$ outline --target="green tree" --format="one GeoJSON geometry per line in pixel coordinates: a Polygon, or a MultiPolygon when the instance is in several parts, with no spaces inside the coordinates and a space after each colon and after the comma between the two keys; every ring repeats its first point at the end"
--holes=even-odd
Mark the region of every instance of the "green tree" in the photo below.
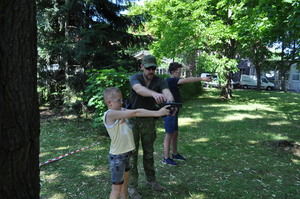
{"type": "Polygon", "coordinates": [[[149,33],[154,36],[155,40],[150,47],[156,56],[172,58],[179,57],[187,57],[185,65],[190,65],[193,71],[205,70],[211,72],[219,72],[225,81],[227,79],[225,88],[222,93],[226,99],[231,98],[230,89],[230,83],[231,73],[237,69],[235,59],[235,52],[237,44],[236,38],[237,34],[232,13],[235,8],[234,2],[230,1],[212,1],[208,0],[202,1],[156,0],[146,2],[144,7],[140,8],[134,7],[131,13],[133,15],[143,14],[145,20],[144,25],[149,33]],[[218,62],[211,65],[213,59],[218,62]],[[199,61],[203,61],[201,64],[199,61]]]}
{"type": "MultiPolygon", "coordinates": [[[[143,14],[145,30],[155,38],[155,41],[151,44],[150,49],[159,57],[166,57],[170,58],[181,57],[188,57],[192,60],[199,60],[193,65],[209,72],[217,72],[227,81],[221,95],[227,99],[230,98],[230,91],[229,86],[232,73],[237,69],[235,61],[239,59],[246,58],[250,59],[256,69],[258,80],[260,80],[261,73],[272,54],[268,47],[276,43],[280,43],[282,48],[281,52],[282,68],[287,69],[290,67],[285,63],[294,63],[299,52],[299,19],[299,2],[294,0],[278,0],[274,1],[268,0],[236,0],[232,1],[226,0],[206,0],[200,1],[190,0],[186,1],[174,0],[154,0],[147,1],[143,7],[132,7],[131,15],[143,14]]],[[[260,81],[258,81],[258,89],[260,89],[260,81]]],[[[283,76],[286,71],[282,71],[283,76]]]]}
{"type": "Polygon", "coordinates": [[[39,136],[40,132],[38,100],[37,93],[37,80],[36,76],[37,70],[37,47],[36,42],[37,38],[36,21],[36,9],[34,0],[25,1],[7,0],[0,1],[0,38],[0,116],[0,174],[1,178],[0,185],[0,198],[36,199],[39,198],[40,185],[39,176],[39,136]]]}
{"type": "Polygon", "coordinates": [[[299,59],[300,45],[299,46],[300,38],[300,33],[299,29],[300,25],[300,2],[295,0],[280,0],[272,1],[266,0],[260,5],[260,9],[266,11],[268,18],[271,22],[272,26],[268,35],[270,35],[270,44],[275,44],[278,46],[279,50],[278,56],[280,61],[274,63],[278,63],[275,68],[279,70],[282,84],[281,87],[282,90],[286,90],[285,80],[285,75],[290,68],[292,64],[296,63],[298,57],[299,59]]]}
{"type": "Polygon", "coordinates": [[[69,93],[76,92],[82,94],[85,86],[84,82],[86,78],[85,71],[94,68],[98,69],[123,67],[129,70],[135,66],[137,66],[137,62],[127,49],[130,47],[148,40],[146,37],[131,34],[127,32],[128,28],[132,25],[133,20],[119,13],[125,10],[130,4],[130,0],[116,1],[105,0],[99,1],[89,0],[91,1],[79,0],[55,0],[51,1],[45,0],[38,0],[38,6],[39,50],[40,82],[45,83],[45,78],[48,78],[49,95],[55,97],[52,102],[61,102],[57,105],[67,102],[69,100],[65,98],[69,93]],[[59,66],[55,71],[47,69],[51,66],[59,66]]]}
{"type": "Polygon", "coordinates": [[[258,82],[257,89],[260,89],[261,82],[260,79],[262,70],[270,69],[270,65],[278,64],[272,69],[277,69],[280,71],[282,82],[282,88],[285,88],[284,81],[285,83],[285,74],[290,68],[291,64],[295,63],[297,53],[299,53],[299,19],[300,15],[299,8],[299,2],[291,0],[277,0],[273,1],[267,0],[260,1],[246,0],[244,3],[244,8],[239,17],[241,19],[238,26],[239,30],[239,37],[241,41],[241,46],[239,50],[240,54],[241,55],[250,59],[255,66],[257,74],[258,82]],[[279,46],[281,49],[278,55],[280,62],[274,62],[274,53],[269,50],[271,46],[279,46]]]}
{"type": "MultiPolygon", "coordinates": [[[[256,70],[257,80],[257,90],[261,90],[261,70],[266,69],[264,66],[265,62],[271,58],[272,54],[268,47],[270,44],[274,42],[271,38],[273,25],[268,16],[268,10],[264,9],[262,5],[264,1],[249,1],[244,1],[243,11],[239,16],[240,20],[238,24],[239,32],[239,38],[241,42],[241,45],[239,49],[239,52],[242,57],[247,58],[254,64],[256,70]]],[[[274,1],[270,6],[274,5],[274,1]]]]}

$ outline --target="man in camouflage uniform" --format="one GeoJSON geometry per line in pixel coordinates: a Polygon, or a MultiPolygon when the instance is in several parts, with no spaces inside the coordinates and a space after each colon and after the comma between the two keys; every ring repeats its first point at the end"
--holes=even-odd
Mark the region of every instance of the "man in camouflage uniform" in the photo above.
{"type": "MultiPolygon", "coordinates": [[[[166,81],[162,78],[155,75],[155,71],[157,67],[156,58],[151,55],[146,55],[142,60],[141,68],[144,73],[135,74],[130,77],[131,93],[130,104],[132,109],[142,108],[150,110],[155,110],[155,105],[166,101],[169,102],[174,102],[173,96],[169,89],[166,81]]],[[[130,172],[131,177],[130,179],[128,191],[131,198],[135,198],[137,199],[141,198],[140,194],[137,192],[138,178],[138,170],[137,166],[138,162],[138,154],[140,139],[142,144],[143,152],[143,165],[147,180],[147,184],[157,191],[163,191],[165,188],[158,183],[155,178],[154,159],[153,155],[154,149],[154,142],[156,138],[155,118],[135,118],[131,120],[133,127],[133,132],[136,149],[132,155],[132,168],[130,172]]]]}

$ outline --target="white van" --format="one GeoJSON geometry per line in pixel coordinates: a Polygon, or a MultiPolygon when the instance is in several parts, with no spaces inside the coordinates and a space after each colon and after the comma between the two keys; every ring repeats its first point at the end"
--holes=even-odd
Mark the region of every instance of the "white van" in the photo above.
{"type": "MultiPolygon", "coordinates": [[[[243,89],[252,88],[256,88],[257,86],[257,78],[256,76],[246,75],[241,75],[240,83],[240,87],[245,88],[243,89]]],[[[268,81],[265,77],[261,77],[261,87],[262,89],[271,90],[274,88],[274,84],[268,81]]]]}

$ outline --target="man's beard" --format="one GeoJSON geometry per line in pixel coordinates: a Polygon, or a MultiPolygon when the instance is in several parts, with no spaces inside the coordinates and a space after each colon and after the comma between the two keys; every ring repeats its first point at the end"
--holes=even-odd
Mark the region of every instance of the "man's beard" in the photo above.
{"type": "Polygon", "coordinates": [[[155,74],[151,74],[145,75],[144,73],[144,78],[149,81],[151,81],[153,79],[154,75],[155,74]]]}

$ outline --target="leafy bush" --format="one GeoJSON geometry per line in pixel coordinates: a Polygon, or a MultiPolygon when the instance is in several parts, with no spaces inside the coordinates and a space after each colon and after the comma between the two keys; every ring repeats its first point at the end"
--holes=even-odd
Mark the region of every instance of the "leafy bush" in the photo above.
{"type": "Polygon", "coordinates": [[[198,96],[203,93],[203,87],[201,82],[192,82],[194,83],[183,84],[179,86],[180,94],[182,103],[183,102],[189,100],[198,96]]]}
{"type": "MultiPolygon", "coordinates": [[[[192,82],[194,83],[183,84],[179,86],[180,94],[181,98],[181,102],[183,102],[198,96],[203,93],[203,84],[200,82],[192,82]]],[[[162,77],[162,78],[166,79],[171,76],[167,74],[159,74],[158,76],[162,77]]]]}
{"type": "Polygon", "coordinates": [[[129,76],[132,74],[126,73],[128,72],[121,68],[119,68],[118,71],[115,69],[106,69],[100,70],[94,69],[90,71],[89,72],[89,79],[88,77],[87,81],[89,84],[85,91],[86,101],[88,101],[88,106],[94,107],[96,110],[94,121],[94,126],[98,126],[101,124],[103,124],[102,119],[103,114],[107,109],[106,105],[104,101],[103,94],[105,88],[110,87],[118,87],[121,91],[124,99],[128,98],[130,93],[129,76]]]}

